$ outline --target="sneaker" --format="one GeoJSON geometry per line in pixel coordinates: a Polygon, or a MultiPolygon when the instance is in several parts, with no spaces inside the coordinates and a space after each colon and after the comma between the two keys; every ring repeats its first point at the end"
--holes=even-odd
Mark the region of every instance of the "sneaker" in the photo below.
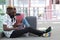
{"type": "Polygon", "coordinates": [[[51,31],[51,27],[49,27],[46,29],[46,33],[50,32],[51,31]]]}

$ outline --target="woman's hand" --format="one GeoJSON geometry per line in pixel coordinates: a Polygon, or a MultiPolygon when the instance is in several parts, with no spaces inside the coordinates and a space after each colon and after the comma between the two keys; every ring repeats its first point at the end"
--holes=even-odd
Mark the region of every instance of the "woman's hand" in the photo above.
{"type": "Polygon", "coordinates": [[[15,23],[13,26],[14,28],[18,26],[24,24],[22,23],[15,23]]]}
{"type": "Polygon", "coordinates": [[[15,27],[14,30],[21,30],[25,28],[23,28],[15,27]]]}
{"type": "Polygon", "coordinates": [[[14,30],[21,30],[17,27],[15,27],[14,30]]]}

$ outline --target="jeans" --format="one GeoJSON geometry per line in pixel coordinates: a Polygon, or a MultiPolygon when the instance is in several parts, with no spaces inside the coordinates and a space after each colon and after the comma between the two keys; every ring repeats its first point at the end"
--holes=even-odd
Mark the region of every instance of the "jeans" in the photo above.
{"type": "Polygon", "coordinates": [[[30,27],[30,25],[26,19],[24,18],[22,22],[24,22],[22,23],[28,27],[30,27]]]}

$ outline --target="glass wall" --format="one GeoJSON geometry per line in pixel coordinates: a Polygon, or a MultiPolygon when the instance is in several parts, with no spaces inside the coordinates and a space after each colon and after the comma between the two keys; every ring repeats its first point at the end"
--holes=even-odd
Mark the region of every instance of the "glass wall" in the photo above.
{"type": "Polygon", "coordinates": [[[53,20],[55,20],[59,21],[60,19],[60,0],[52,0],[52,3],[53,7],[52,5],[53,12],[52,16],[53,20]]]}
{"type": "Polygon", "coordinates": [[[3,30],[3,20],[4,16],[3,18],[5,11],[6,13],[5,9],[7,8],[5,6],[7,5],[5,3],[7,2],[4,0],[0,0],[0,32],[4,31],[3,30]]]}
{"type": "Polygon", "coordinates": [[[6,11],[5,12],[6,7],[5,9],[6,4],[6,0],[0,0],[0,9],[2,9],[5,13],[6,11]]]}
{"type": "Polygon", "coordinates": [[[26,17],[27,16],[35,16],[41,21],[59,21],[60,19],[60,11],[59,13],[60,9],[59,6],[60,8],[60,4],[59,0],[14,0],[14,5],[17,9],[17,12],[20,13],[24,13],[26,17]]]}

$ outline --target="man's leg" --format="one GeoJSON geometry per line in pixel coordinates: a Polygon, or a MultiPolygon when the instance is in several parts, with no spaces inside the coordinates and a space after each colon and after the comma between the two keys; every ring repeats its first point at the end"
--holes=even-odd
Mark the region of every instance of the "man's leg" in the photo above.
{"type": "Polygon", "coordinates": [[[12,33],[10,38],[14,38],[22,36],[23,34],[29,32],[35,34],[39,36],[42,36],[43,34],[51,31],[51,27],[50,27],[45,31],[43,31],[37,30],[29,27],[21,30],[16,30],[12,33]]]}
{"type": "Polygon", "coordinates": [[[19,37],[28,32],[30,30],[28,28],[24,28],[26,29],[18,30],[13,31],[13,32],[10,37],[10,38],[14,38],[19,37]]]}
{"type": "Polygon", "coordinates": [[[29,27],[28,30],[29,28],[29,32],[39,36],[42,36],[44,32],[44,31],[37,30],[29,27]]]}
{"type": "Polygon", "coordinates": [[[35,34],[39,36],[42,36],[43,34],[51,31],[51,27],[50,27],[44,31],[37,30],[29,27],[29,32],[35,34]]]}

